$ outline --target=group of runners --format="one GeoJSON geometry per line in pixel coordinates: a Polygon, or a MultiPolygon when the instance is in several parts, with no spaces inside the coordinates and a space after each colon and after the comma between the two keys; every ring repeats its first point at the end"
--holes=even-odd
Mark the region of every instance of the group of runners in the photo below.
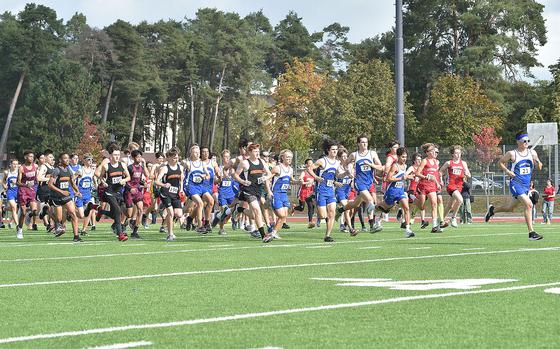
{"type": "MultiPolygon", "coordinates": [[[[326,227],[324,242],[333,242],[332,233],[336,220],[340,220],[340,229],[354,237],[358,232],[354,224],[356,214],[364,231],[375,233],[383,230],[382,219],[393,207],[398,206],[397,218],[407,238],[415,237],[412,227],[416,213],[420,214],[420,229],[427,228],[430,224],[426,217],[426,206],[431,209],[431,232],[440,234],[447,226],[458,227],[457,213],[464,200],[461,194],[463,183],[471,177],[467,163],[461,158],[462,148],[456,145],[449,148],[452,159],[442,164],[438,161],[439,147],[432,143],[422,144],[421,151],[411,154],[396,141],[390,142],[382,163],[378,153],[370,149],[368,137],[359,135],[355,151],[350,151],[335,140],[327,139],[322,144],[323,156],[316,160],[306,159],[300,175],[296,178],[292,165],[293,153],[285,148],[274,159],[257,144],[241,139],[236,158],[225,149],[216,160],[207,148],[193,145],[182,159],[179,149],[172,148],[165,154],[157,153],[155,162],[147,162],[137,143],[131,143],[123,153],[116,143],[108,145],[106,156],[99,164],[94,164],[93,156],[62,153],[55,158],[51,150],[36,155],[33,151],[25,151],[23,164],[12,158],[2,180],[6,202],[5,210],[10,211],[16,230],[16,237],[22,240],[24,223],[37,231],[37,219],[43,222],[48,231],[59,237],[65,233],[67,220],[71,223],[74,242],[81,242],[88,228],[95,229],[95,222],[105,216],[111,219],[113,231],[120,242],[128,239],[127,226],[131,231],[130,238],[139,238],[139,226],[146,226],[150,215],[163,217],[160,232],[165,232],[169,242],[175,239],[174,227],[177,223],[183,228],[202,234],[211,233],[214,226],[219,226],[219,234],[226,234],[224,226],[231,219],[233,229],[244,228],[250,234],[266,243],[281,238],[278,231],[288,228],[287,217],[307,208],[308,227],[312,228],[324,222],[326,227]],[[291,205],[289,193],[292,185],[300,186],[297,205],[291,205]],[[381,184],[382,199],[377,199],[376,184],[381,184]],[[445,207],[443,198],[445,193],[451,196],[445,207]],[[364,226],[367,219],[369,230],[364,226]]],[[[516,134],[517,149],[506,153],[500,160],[500,166],[511,177],[510,186],[513,199],[499,205],[490,205],[485,220],[489,220],[495,213],[514,210],[519,203],[525,204],[525,216],[530,240],[540,240],[542,236],[534,232],[531,211],[532,205],[527,194],[533,169],[543,167],[525,132],[516,134]]]]}

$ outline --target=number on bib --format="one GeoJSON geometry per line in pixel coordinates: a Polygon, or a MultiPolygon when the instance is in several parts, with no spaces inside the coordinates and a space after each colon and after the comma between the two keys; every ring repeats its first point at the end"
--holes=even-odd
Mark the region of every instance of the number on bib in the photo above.
{"type": "Polygon", "coordinates": [[[334,181],[330,179],[326,181],[326,186],[329,187],[333,187],[334,183],[334,181]]]}
{"type": "Polygon", "coordinates": [[[87,189],[91,187],[91,182],[87,181],[86,182],[82,182],[81,187],[85,189],[87,189]]]}
{"type": "Polygon", "coordinates": [[[35,181],[26,181],[26,185],[28,186],[36,184],[35,183],[35,181]]]}
{"type": "Polygon", "coordinates": [[[461,175],[462,173],[462,169],[454,168],[452,170],[452,174],[455,175],[461,175]]]}
{"type": "Polygon", "coordinates": [[[531,168],[529,167],[523,167],[521,168],[520,169],[520,175],[527,175],[531,173],[531,168]]]}
{"type": "Polygon", "coordinates": [[[221,186],[224,187],[230,187],[232,184],[233,183],[229,180],[223,180],[221,186]]]}
{"type": "Polygon", "coordinates": [[[351,183],[351,179],[349,178],[344,178],[342,182],[342,184],[347,185],[351,183]]]}
{"type": "Polygon", "coordinates": [[[265,178],[263,177],[259,177],[257,180],[257,184],[259,184],[259,185],[264,183],[265,182],[265,178]]]}
{"type": "Polygon", "coordinates": [[[193,178],[193,182],[196,183],[201,183],[203,180],[203,178],[199,176],[194,176],[193,178]]]}
{"type": "Polygon", "coordinates": [[[169,193],[176,194],[178,193],[178,187],[172,186],[170,187],[169,188],[169,193]]]}
{"type": "Polygon", "coordinates": [[[69,182],[60,182],[60,189],[68,189],[69,187],[69,182]]]}
{"type": "Polygon", "coordinates": [[[116,176],[118,177],[112,177],[111,179],[111,183],[114,185],[119,184],[121,182],[122,178],[121,176],[116,176]]]}
{"type": "Polygon", "coordinates": [[[288,190],[290,186],[290,184],[282,184],[281,186],[281,190],[288,190]]]}
{"type": "Polygon", "coordinates": [[[369,165],[365,164],[363,165],[361,165],[360,168],[362,172],[366,172],[371,171],[371,167],[369,165]]]}
{"type": "Polygon", "coordinates": [[[394,186],[396,188],[403,188],[403,182],[396,182],[394,186]]]}

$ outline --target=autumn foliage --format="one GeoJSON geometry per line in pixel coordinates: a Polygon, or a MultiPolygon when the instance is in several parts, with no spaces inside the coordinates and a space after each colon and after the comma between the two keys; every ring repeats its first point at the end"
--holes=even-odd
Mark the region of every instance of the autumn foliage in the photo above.
{"type": "Polygon", "coordinates": [[[485,127],[477,134],[473,134],[472,138],[474,145],[475,143],[477,155],[480,162],[484,164],[487,172],[490,165],[493,161],[501,156],[502,152],[499,146],[502,138],[496,135],[494,128],[490,127],[485,127]]]}
{"type": "Polygon", "coordinates": [[[89,118],[85,118],[84,123],[84,133],[82,138],[76,149],[76,152],[82,160],[84,154],[88,153],[92,154],[94,159],[95,163],[99,163],[103,160],[102,150],[103,152],[103,147],[100,142],[101,138],[100,132],[97,125],[91,122],[89,118]]]}

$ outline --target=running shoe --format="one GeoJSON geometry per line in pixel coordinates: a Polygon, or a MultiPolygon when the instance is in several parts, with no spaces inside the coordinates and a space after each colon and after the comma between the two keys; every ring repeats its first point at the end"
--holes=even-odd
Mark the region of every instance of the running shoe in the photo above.
{"type": "Polygon", "coordinates": [[[529,240],[533,240],[534,241],[543,239],[543,236],[533,231],[529,233],[529,240]]]}
{"type": "Polygon", "coordinates": [[[494,214],[494,206],[492,205],[490,205],[485,215],[485,222],[488,222],[490,219],[494,214]]]}

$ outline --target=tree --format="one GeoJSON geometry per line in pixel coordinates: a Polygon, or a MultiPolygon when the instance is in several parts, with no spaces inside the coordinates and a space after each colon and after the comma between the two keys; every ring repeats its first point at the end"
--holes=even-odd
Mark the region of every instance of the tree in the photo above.
{"type": "Polygon", "coordinates": [[[501,156],[502,152],[499,146],[502,138],[496,135],[494,128],[490,127],[484,127],[477,133],[472,134],[472,140],[476,147],[476,150],[479,161],[485,166],[485,172],[489,172],[490,165],[493,161],[501,156]]]}
{"type": "Polygon", "coordinates": [[[84,123],[84,131],[80,142],[77,146],[75,151],[81,158],[85,154],[89,153],[93,156],[95,163],[100,164],[104,157],[103,154],[103,147],[101,144],[102,139],[97,125],[91,122],[89,118],[85,116],[84,123]]]}
{"type": "Polygon", "coordinates": [[[6,66],[14,74],[19,76],[17,85],[14,92],[0,141],[0,155],[5,154],[9,131],[16,106],[24,81],[34,68],[36,68],[49,61],[62,45],[63,26],[62,21],[58,19],[55,11],[43,5],[27,4],[24,9],[18,15],[16,19],[11,13],[7,12],[0,16],[0,66],[6,66]]]}
{"type": "Polygon", "coordinates": [[[437,80],[431,93],[426,116],[420,120],[422,124],[428,126],[422,129],[422,136],[430,141],[445,145],[458,144],[464,144],[470,140],[472,134],[477,134],[485,127],[496,129],[501,128],[503,124],[502,112],[499,106],[486,96],[479,83],[469,77],[463,77],[456,75],[443,75],[437,80]]]}

